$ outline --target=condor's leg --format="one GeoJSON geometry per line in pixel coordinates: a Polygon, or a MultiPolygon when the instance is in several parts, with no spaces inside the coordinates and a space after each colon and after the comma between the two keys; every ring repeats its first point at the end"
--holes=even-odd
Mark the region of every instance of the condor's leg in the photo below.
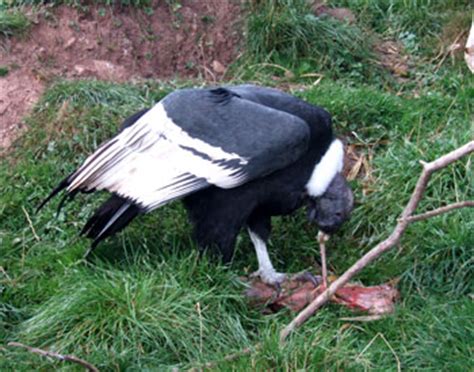
{"type": "Polygon", "coordinates": [[[193,237],[198,244],[201,250],[210,249],[220,255],[224,263],[229,263],[233,257],[235,242],[238,234],[245,222],[250,211],[247,211],[245,207],[246,203],[235,202],[230,191],[214,188],[210,188],[186,197],[183,201],[194,227],[193,237]],[[236,214],[236,205],[243,205],[236,214]]]}
{"type": "Polygon", "coordinates": [[[256,213],[252,214],[247,222],[248,227],[248,231],[256,252],[259,268],[253,275],[258,275],[264,283],[274,285],[278,285],[286,279],[286,274],[277,272],[274,268],[270,259],[267,249],[267,243],[271,230],[271,217],[267,215],[263,215],[256,213]]]}

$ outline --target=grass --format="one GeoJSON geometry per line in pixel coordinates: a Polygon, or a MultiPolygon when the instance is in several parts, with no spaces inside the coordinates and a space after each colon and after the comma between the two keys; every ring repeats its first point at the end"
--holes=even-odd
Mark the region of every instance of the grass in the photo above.
{"type": "Polygon", "coordinates": [[[281,82],[312,84],[320,78],[344,80],[348,85],[367,84],[395,92],[409,92],[433,83],[433,79],[446,75],[445,67],[452,61],[462,60],[462,52],[437,66],[443,56],[455,41],[463,40],[462,35],[470,28],[471,14],[465,11],[469,6],[468,0],[456,1],[452,0],[440,1],[423,0],[419,1],[389,0],[378,1],[374,0],[332,0],[325,3],[329,7],[348,7],[356,17],[356,23],[347,23],[325,15],[315,16],[309,2],[301,0],[250,1],[245,37],[246,50],[234,72],[240,78],[246,80],[256,79],[273,85],[276,79],[281,82]],[[409,55],[408,79],[396,79],[381,67],[380,54],[376,49],[385,40],[398,42],[401,50],[399,58],[409,55]]]}
{"type": "Polygon", "coordinates": [[[443,33],[443,28],[453,20],[468,27],[471,19],[470,13],[465,11],[469,6],[469,1],[463,0],[446,0],[440,1],[426,0],[406,1],[390,0],[331,0],[330,5],[337,7],[347,7],[354,11],[363,26],[370,29],[383,36],[401,40],[409,50],[411,54],[426,54],[431,55],[439,51],[432,49],[436,42],[443,33]]]}
{"type": "MultiPolygon", "coordinates": [[[[81,260],[89,242],[76,236],[84,222],[105,196],[80,195],[56,217],[54,202],[36,215],[34,209],[56,183],[85,159],[102,141],[112,136],[123,117],[150,105],[183,84],[154,82],[119,84],[91,81],[59,81],[49,87],[27,121],[29,128],[0,165],[0,370],[78,370],[74,365],[46,359],[5,345],[11,340],[82,357],[103,370],[158,370],[185,369],[216,361],[216,370],[397,370],[398,362],[403,370],[438,370],[463,371],[471,369],[474,308],[472,299],[474,263],[472,259],[474,212],[468,208],[411,225],[396,250],[384,256],[357,276],[365,284],[379,284],[398,276],[401,298],[394,315],[373,323],[352,323],[340,319],[354,314],[334,305],[326,306],[291,336],[285,348],[278,347],[278,333],[293,317],[287,311],[265,317],[245,302],[239,277],[257,269],[252,245],[245,233],[239,238],[234,262],[226,268],[208,256],[198,257],[184,209],[176,202],[132,223],[125,231],[101,245],[88,265],[81,260]],[[261,348],[233,361],[224,361],[225,356],[260,343],[261,348]]],[[[410,195],[420,171],[419,159],[431,160],[472,139],[473,89],[466,66],[454,59],[437,69],[430,63],[414,67],[408,81],[399,86],[351,76],[351,72],[328,65],[320,70],[340,79],[305,85],[303,77],[294,93],[331,111],[337,133],[370,159],[370,174],[352,181],[357,203],[353,217],[329,244],[329,264],[338,275],[375,244],[387,236],[410,195]]],[[[293,216],[275,219],[270,253],[278,269],[293,272],[311,268],[318,253],[314,240],[315,228],[307,223],[303,210],[293,216]]],[[[454,201],[474,199],[474,184],[471,155],[434,175],[420,206],[420,212],[454,201]]],[[[360,0],[348,5],[361,7],[360,31],[371,26],[371,36],[397,28],[404,9],[394,2],[383,29],[369,22],[378,18],[374,2],[360,0]]],[[[306,58],[296,61],[289,53],[287,63],[293,71],[305,71],[306,58]]],[[[420,7],[434,6],[432,13],[439,12],[436,3],[420,2],[420,7]]],[[[447,6],[446,13],[457,9],[457,2],[447,6]]],[[[399,2],[409,8],[413,2],[399,2]]]]}
{"type": "MultiPolygon", "coordinates": [[[[49,89],[29,120],[31,129],[17,144],[16,152],[0,168],[2,190],[0,216],[3,222],[0,232],[3,274],[0,319],[4,341],[14,340],[79,355],[105,369],[150,369],[186,368],[207,361],[219,361],[227,354],[261,342],[262,349],[237,361],[219,363],[219,369],[241,369],[250,364],[259,369],[368,369],[382,366],[395,369],[397,357],[405,368],[445,368],[466,366],[470,358],[468,319],[472,318],[472,274],[473,212],[467,209],[413,225],[403,238],[400,250],[389,254],[363,272],[359,278],[368,284],[376,284],[398,276],[401,280],[402,300],[395,315],[379,322],[359,325],[342,323],[338,317],[351,315],[348,311],[332,306],[325,308],[292,337],[286,349],[276,348],[278,331],[291,319],[288,312],[266,317],[247,307],[241,295],[243,288],[237,277],[257,267],[247,236],[241,236],[233,265],[224,268],[207,256],[198,260],[184,211],[179,204],[166,207],[134,223],[126,231],[102,245],[91,265],[85,265],[80,259],[88,243],[75,237],[79,228],[98,202],[89,196],[80,197],[55,219],[54,204],[36,216],[33,208],[62,175],[70,171],[99,143],[113,133],[120,119],[158,99],[174,87],[153,84],[125,85],[88,81],[58,83],[49,89]],[[30,215],[40,242],[36,240],[22,208],[30,215]]],[[[320,104],[332,111],[338,132],[352,143],[371,145],[364,150],[374,153],[372,191],[365,196],[362,191],[365,180],[353,182],[358,203],[354,216],[330,247],[330,263],[339,274],[364,251],[387,234],[394,225],[394,219],[408,198],[420,169],[418,159],[429,160],[469,140],[471,88],[462,83],[455,96],[444,94],[424,94],[417,99],[385,93],[369,87],[356,88],[332,82],[321,84],[298,94],[311,102],[320,104]]],[[[306,223],[303,211],[292,218],[276,219],[271,248],[278,268],[296,272],[310,266],[316,251],[313,228],[306,223]]],[[[464,160],[435,176],[420,210],[451,201],[472,198],[472,173],[464,160]]],[[[10,348],[1,350],[0,369],[42,369],[52,363],[10,348]]]]}
{"type": "Polygon", "coordinates": [[[3,9],[0,5],[0,36],[6,37],[10,37],[14,35],[18,35],[24,33],[27,29],[29,27],[30,23],[28,19],[21,11],[17,10],[9,10],[3,9]]]}
{"type": "Polygon", "coordinates": [[[313,73],[325,72],[334,78],[345,75],[356,81],[384,76],[384,71],[375,64],[375,56],[372,50],[373,40],[357,26],[342,22],[330,17],[318,17],[313,14],[307,2],[299,0],[276,0],[272,1],[254,2],[247,20],[246,47],[246,57],[249,64],[267,64],[278,65],[289,69],[298,76],[313,73]]]}

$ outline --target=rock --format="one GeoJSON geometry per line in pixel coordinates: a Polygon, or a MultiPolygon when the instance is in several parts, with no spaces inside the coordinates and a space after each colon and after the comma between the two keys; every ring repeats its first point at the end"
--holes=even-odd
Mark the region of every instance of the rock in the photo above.
{"type": "Polygon", "coordinates": [[[222,74],[226,71],[226,69],[223,65],[223,64],[216,60],[215,59],[212,63],[212,67],[213,71],[217,73],[222,74]]]}
{"type": "Polygon", "coordinates": [[[75,65],[73,68],[73,69],[77,75],[82,76],[80,75],[84,75],[83,74],[86,69],[86,67],[82,65],[75,65]]]}
{"type": "Polygon", "coordinates": [[[79,64],[74,66],[74,71],[77,76],[92,76],[96,77],[100,79],[118,81],[123,81],[126,76],[126,72],[125,67],[113,64],[109,61],[101,60],[84,61],[84,64],[79,64]]]}
{"type": "Polygon", "coordinates": [[[64,46],[65,51],[66,50],[72,46],[76,41],[77,39],[75,37],[71,37],[66,43],[64,46]]]}

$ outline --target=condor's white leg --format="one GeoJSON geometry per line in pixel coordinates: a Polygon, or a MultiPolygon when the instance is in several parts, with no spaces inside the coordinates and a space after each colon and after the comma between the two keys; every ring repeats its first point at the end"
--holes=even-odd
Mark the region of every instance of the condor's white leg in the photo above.
{"type": "Polygon", "coordinates": [[[248,229],[249,234],[255,249],[257,257],[259,268],[253,275],[260,277],[263,282],[272,285],[278,285],[286,279],[286,274],[276,272],[272,264],[267,250],[266,243],[254,232],[250,229],[248,229]]]}

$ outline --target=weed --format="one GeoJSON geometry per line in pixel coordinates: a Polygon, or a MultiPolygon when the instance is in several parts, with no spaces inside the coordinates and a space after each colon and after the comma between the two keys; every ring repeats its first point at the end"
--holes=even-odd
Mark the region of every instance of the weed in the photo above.
{"type": "Polygon", "coordinates": [[[205,15],[201,17],[201,20],[204,24],[209,25],[213,24],[215,21],[215,17],[210,15],[205,15]]]}
{"type": "Polygon", "coordinates": [[[7,37],[24,33],[29,27],[30,23],[27,17],[19,10],[12,10],[4,9],[0,7],[0,35],[7,37]]]}
{"type": "Polygon", "coordinates": [[[306,2],[297,0],[276,0],[256,3],[247,21],[246,44],[247,58],[253,63],[269,63],[283,66],[292,70],[297,76],[310,72],[328,71],[333,78],[349,72],[352,79],[365,79],[382,74],[379,68],[374,62],[375,57],[372,51],[372,40],[355,25],[351,25],[326,16],[318,17],[313,14],[306,2]]]}
{"type": "Polygon", "coordinates": [[[374,0],[333,0],[330,5],[348,7],[354,11],[361,22],[383,36],[407,41],[409,37],[409,45],[410,52],[420,55],[433,56],[439,51],[436,45],[444,28],[453,18],[457,18],[458,28],[468,28],[470,17],[466,10],[469,6],[469,1],[463,0],[431,1],[433,0],[409,1],[385,0],[380,1],[374,0]],[[461,19],[457,16],[461,13],[465,16],[461,19]]]}

